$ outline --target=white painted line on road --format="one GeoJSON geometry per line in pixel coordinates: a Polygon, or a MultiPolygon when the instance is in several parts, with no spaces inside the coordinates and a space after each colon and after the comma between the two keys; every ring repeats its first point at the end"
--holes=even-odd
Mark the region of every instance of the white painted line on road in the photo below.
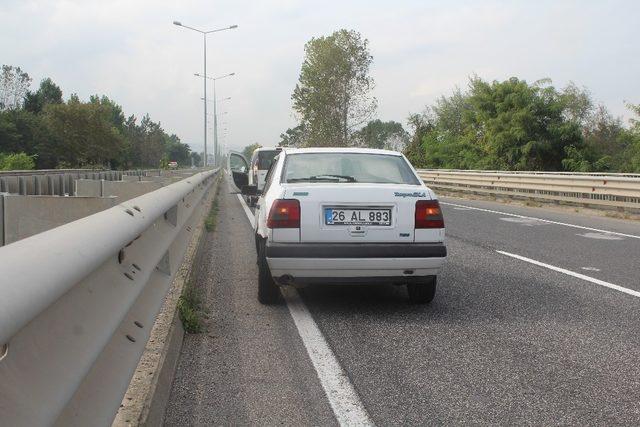
{"type": "Polygon", "coordinates": [[[292,286],[281,289],[292,317],[304,344],[338,422],[342,426],[372,426],[373,422],[369,417],[346,373],[342,368],[298,293],[292,286]]]}
{"type": "MultiPolygon", "coordinates": [[[[286,302],[292,318],[309,356],[338,423],[342,426],[373,426],[374,422],[370,418],[355,389],[334,354],[295,288],[291,287],[281,288],[282,294],[286,302]]],[[[237,194],[246,215],[250,223],[254,224],[255,218],[242,196],[237,194]]]]}
{"type": "Polygon", "coordinates": [[[244,199],[241,194],[237,194],[237,196],[240,201],[246,215],[249,220],[250,223],[253,227],[255,224],[255,218],[249,207],[247,205],[244,199]]]}
{"type": "Polygon", "coordinates": [[[497,250],[498,253],[545,268],[568,275],[605,287],[619,291],[636,297],[640,297],[640,292],[633,290],[598,279],[578,273],[558,267],[548,264],[515,254],[497,250]]]}
{"type": "Polygon", "coordinates": [[[631,238],[640,239],[640,236],[616,232],[593,228],[555,221],[539,218],[499,211],[458,204],[440,201],[440,205],[447,205],[457,207],[461,207],[491,213],[519,218],[539,221],[552,224],[564,226],[603,233],[631,238]]]}

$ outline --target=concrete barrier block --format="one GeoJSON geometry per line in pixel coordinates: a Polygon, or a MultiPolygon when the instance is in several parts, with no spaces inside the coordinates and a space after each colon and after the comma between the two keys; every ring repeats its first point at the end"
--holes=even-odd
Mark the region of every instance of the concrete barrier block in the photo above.
{"type": "Polygon", "coordinates": [[[4,206],[4,218],[2,218],[4,226],[4,244],[6,245],[93,214],[112,207],[116,204],[116,198],[80,197],[37,196],[5,195],[2,197],[4,206]]]}
{"type": "Polygon", "coordinates": [[[113,196],[117,197],[117,202],[118,204],[128,200],[156,190],[162,187],[162,183],[147,181],[134,182],[114,181],[103,181],[103,191],[102,195],[105,197],[113,196]]]}
{"type": "Polygon", "coordinates": [[[103,196],[101,189],[102,187],[102,183],[103,182],[89,179],[79,179],[75,181],[75,190],[74,195],[78,197],[99,197],[103,196]]]}

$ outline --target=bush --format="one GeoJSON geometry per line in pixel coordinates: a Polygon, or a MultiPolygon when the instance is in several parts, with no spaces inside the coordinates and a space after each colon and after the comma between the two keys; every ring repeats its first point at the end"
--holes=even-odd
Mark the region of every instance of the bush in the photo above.
{"type": "Polygon", "coordinates": [[[177,306],[179,312],[179,316],[182,322],[185,332],[194,334],[203,332],[204,329],[203,316],[204,311],[201,297],[198,291],[195,287],[193,283],[189,282],[185,286],[182,294],[179,298],[177,306]]]}
{"type": "Polygon", "coordinates": [[[35,168],[35,156],[30,156],[24,153],[4,154],[0,153],[0,170],[31,170],[35,168]]]}

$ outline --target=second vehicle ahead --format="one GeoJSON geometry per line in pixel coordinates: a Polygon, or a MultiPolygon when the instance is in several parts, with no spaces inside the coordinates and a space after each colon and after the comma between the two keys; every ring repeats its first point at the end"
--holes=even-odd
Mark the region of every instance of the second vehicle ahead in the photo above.
{"type": "MultiPolygon", "coordinates": [[[[249,178],[249,185],[255,185],[259,192],[263,190],[267,173],[274,159],[282,149],[281,147],[261,147],[253,151],[251,159],[249,178]]],[[[248,196],[248,201],[250,206],[255,206],[258,198],[257,196],[248,196]]]]}

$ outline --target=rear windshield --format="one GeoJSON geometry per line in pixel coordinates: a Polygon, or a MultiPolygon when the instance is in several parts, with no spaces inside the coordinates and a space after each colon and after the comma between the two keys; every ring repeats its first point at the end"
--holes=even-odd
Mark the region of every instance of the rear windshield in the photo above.
{"type": "Polygon", "coordinates": [[[257,165],[259,170],[268,170],[272,164],[273,160],[279,153],[279,151],[258,151],[257,165]]]}
{"type": "Polygon", "coordinates": [[[390,183],[416,185],[420,184],[407,163],[402,156],[361,153],[300,153],[287,155],[283,176],[283,182],[291,183],[300,182],[347,182],[370,183],[390,183]]]}

